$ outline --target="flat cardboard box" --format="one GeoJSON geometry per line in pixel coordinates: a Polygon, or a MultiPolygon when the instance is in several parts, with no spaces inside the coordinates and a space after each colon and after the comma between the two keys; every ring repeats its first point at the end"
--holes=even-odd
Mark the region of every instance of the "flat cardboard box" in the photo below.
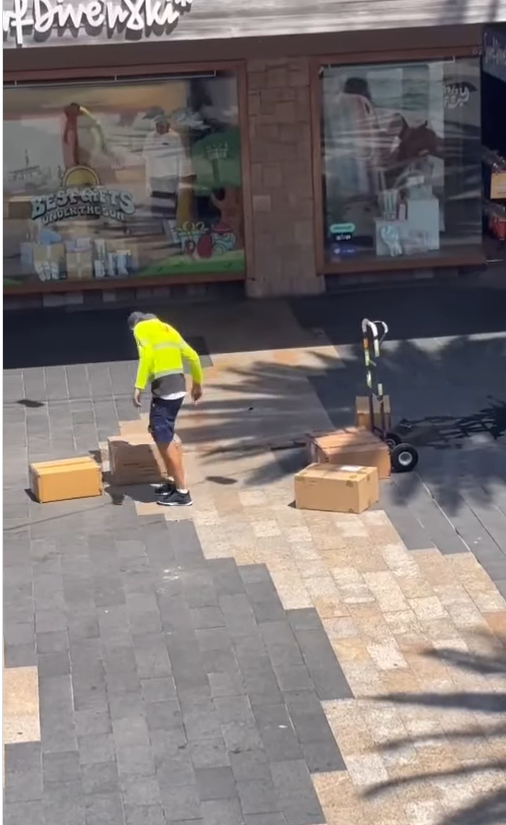
{"type": "Polygon", "coordinates": [[[377,436],[373,435],[368,429],[355,427],[348,427],[328,433],[322,433],[310,436],[308,444],[308,451],[309,463],[325,463],[327,460],[327,454],[332,451],[338,446],[376,442],[377,436]]]}
{"type": "Polygon", "coordinates": [[[312,464],[294,476],[295,499],[297,508],[302,509],[349,513],[361,513],[379,500],[379,479],[376,467],[347,465],[343,466],[336,466],[317,464],[312,464]]]}
{"type": "Polygon", "coordinates": [[[31,464],[29,468],[30,490],[38,502],[43,503],[98,496],[102,495],[102,477],[100,467],[91,456],[48,462],[44,462],[31,464]]]}
{"type": "MultiPolygon", "coordinates": [[[[108,438],[109,459],[111,473],[114,483],[122,486],[127,485],[146,483],[161,483],[169,477],[157,448],[147,430],[143,432],[130,432],[108,438]]],[[[181,442],[175,435],[175,440],[181,450],[181,442]]]]}
{"type": "Polygon", "coordinates": [[[389,478],[391,473],[390,453],[387,445],[367,430],[356,429],[352,431],[338,431],[332,434],[313,439],[312,450],[312,463],[339,465],[368,466],[376,467],[380,479],[389,478]]]}
{"type": "MultiPolygon", "coordinates": [[[[358,428],[371,429],[371,422],[369,398],[366,395],[365,397],[357,396],[355,400],[355,408],[356,414],[355,423],[358,428]]],[[[384,405],[385,427],[389,432],[391,429],[391,414],[390,399],[388,395],[383,396],[384,405]]],[[[373,406],[374,426],[380,428],[381,426],[380,404],[378,400],[375,396],[373,399],[373,406]]]]}

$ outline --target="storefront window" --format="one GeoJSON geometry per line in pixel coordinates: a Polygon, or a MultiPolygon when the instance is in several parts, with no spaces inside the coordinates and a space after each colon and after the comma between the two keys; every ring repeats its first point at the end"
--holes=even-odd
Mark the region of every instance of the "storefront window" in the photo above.
{"type": "Polygon", "coordinates": [[[322,146],[324,203],[325,257],[328,262],[445,254],[461,244],[481,243],[480,65],[478,57],[430,62],[326,67],[322,70],[323,100],[322,146]]]}
{"type": "Polygon", "coordinates": [[[34,283],[121,280],[146,277],[244,272],[244,251],[240,146],[236,78],[233,74],[211,72],[190,76],[138,81],[7,87],[4,91],[4,286],[34,283]]]}

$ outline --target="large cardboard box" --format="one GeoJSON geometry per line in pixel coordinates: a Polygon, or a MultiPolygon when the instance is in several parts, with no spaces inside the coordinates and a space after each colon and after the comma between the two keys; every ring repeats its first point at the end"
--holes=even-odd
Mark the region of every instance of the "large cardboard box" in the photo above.
{"type": "Polygon", "coordinates": [[[386,444],[367,430],[349,428],[348,430],[343,430],[323,436],[312,439],[310,453],[313,463],[340,465],[367,466],[377,467],[380,480],[390,477],[391,471],[390,453],[386,444]]]}
{"type": "Polygon", "coordinates": [[[29,468],[30,490],[38,502],[44,503],[97,496],[102,495],[102,477],[100,467],[91,456],[48,462],[44,462],[31,464],[29,468]]]}
{"type": "Polygon", "coordinates": [[[312,464],[297,474],[294,479],[295,499],[297,508],[302,509],[352,513],[361,513],[379,500],[379,479],[376,467],[358,466],[337,466],[318,464],[312,464]]]}
{"type": "MultiPolygon", "coordinates": [[[[159,452],[149,433],[134,431],[111,437],[108,441],[110,469],[114,484],[125,485],[162,482],[169,477],[159,452]]],[[[181,450],[181,441],[175,435],[175,441],[181,450]]]]}
{"type": "MultiPolygon", "coordinates": [[[[371,430],[371,422],[369,398],[366,396],[357,396],[355,400],[355,410],[356,414],[355,421],[357,427],[371,430]]],[[[391,414],[390,399],[388,395],[383,396],[384,407],[385,427],[389,432],[391,429],[391,414]]],[[[375,397],[373,400],[373,414],[375,427],[381,428],[380,403],[375,397]]]]}

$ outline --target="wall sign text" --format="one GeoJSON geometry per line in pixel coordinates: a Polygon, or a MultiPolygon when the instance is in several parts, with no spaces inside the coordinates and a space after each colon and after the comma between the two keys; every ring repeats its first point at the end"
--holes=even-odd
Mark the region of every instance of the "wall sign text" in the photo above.
{"type": "Polygon", "coordinates": [[[182,13],[190,9],[193,0],[92,0],[86,3],[57,0],[13,0],[13,9],[3,11],[3,24],[4,38],[13,37],[17,46],[23,46],[27,36],[34,40],[45,40],[53,33],[69,30],[76,34],[83,29],[92,34],[98,34],[106,30],[109,37],[118,33],[133,36],[148,34],[152,31],[165,31],[173,27],[182,13]]]}
{"type": "Polygon", "coordinates": [[[62,189],[52,194],[32,198],[31,205],[31,220],[41,220],[42,225],[47,225],[60,221],[74,218],[91,217],[104,217],[115,221],[124,222],[135,210],[135,206],[131,192],[111,190],[101,187],[94,188],[90,187],[76,188],[62,189]]]}

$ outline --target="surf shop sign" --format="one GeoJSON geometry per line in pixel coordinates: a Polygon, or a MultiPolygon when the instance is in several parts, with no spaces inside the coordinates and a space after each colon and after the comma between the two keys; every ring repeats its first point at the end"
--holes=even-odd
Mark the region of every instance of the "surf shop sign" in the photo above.
{"type": "Polygon", "coordinates": [[[12,9],[3,10],[3,22],[4,44],[12,39],[17,47],[27,46],[26,40],[43,41],[48,39],[54,34],[61,36],[67,32],[71,32],[75,38],[83,31],[89,36],[98,36],[105,33],[108,38],[118,34],[123,34],[127,40],[152,33],[161,34],[171,30],[176,24],[181,14],[190,10],[193,0],[120,0],[116,2],[109,0],[92,0],[86,3],[57,0],[12,0],[12,9]]]}

